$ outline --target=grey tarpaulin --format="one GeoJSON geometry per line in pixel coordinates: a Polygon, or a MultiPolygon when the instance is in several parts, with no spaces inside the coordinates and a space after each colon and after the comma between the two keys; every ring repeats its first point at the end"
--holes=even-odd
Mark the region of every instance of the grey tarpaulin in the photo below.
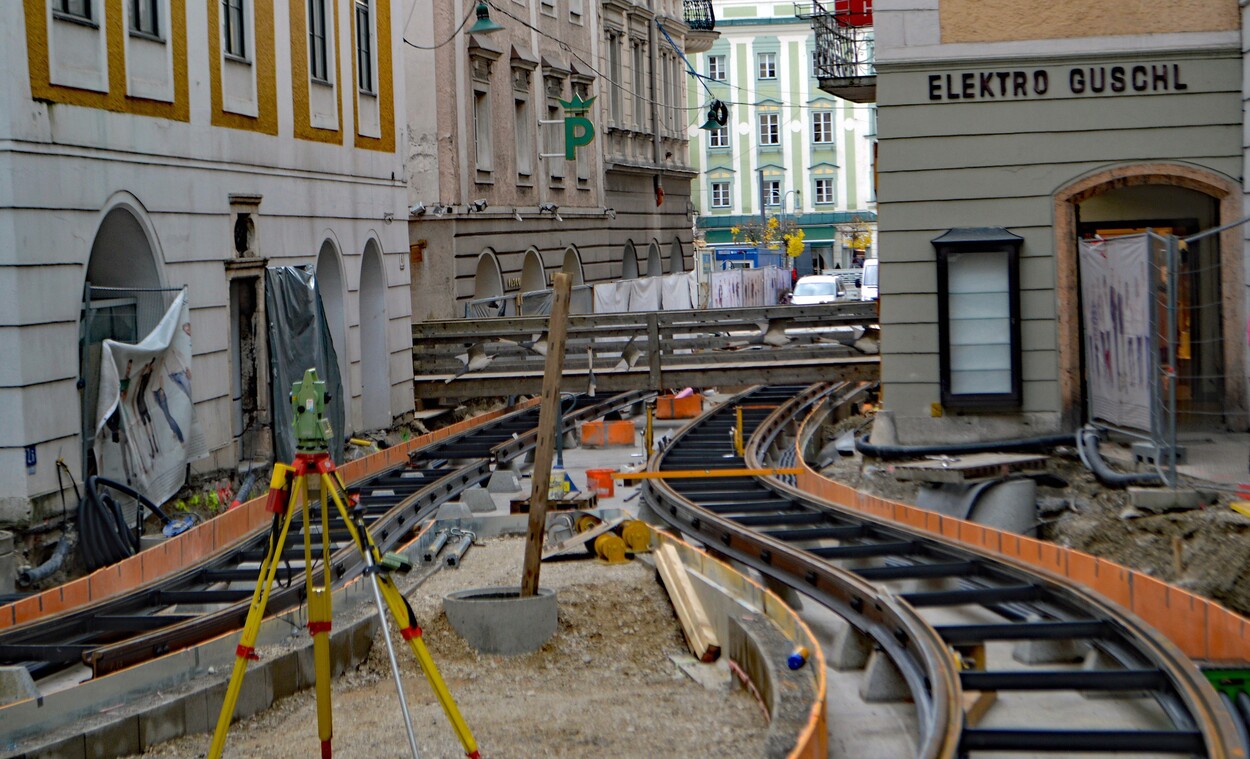
{"type": "Polygon", "coordinates": [[[342,463],[344,448],[344,409],[341,377],[337,358],[312,267],[270,267],[266,272],[266,303],[271,376],[273,429],[275,454],[279,462],[294,461],[295,448],[290,390],[308,368],[316,368],[319,379],[325,382],[330,398],[325,410],[335,434],[327,447],[334,463],[342,463]]]}

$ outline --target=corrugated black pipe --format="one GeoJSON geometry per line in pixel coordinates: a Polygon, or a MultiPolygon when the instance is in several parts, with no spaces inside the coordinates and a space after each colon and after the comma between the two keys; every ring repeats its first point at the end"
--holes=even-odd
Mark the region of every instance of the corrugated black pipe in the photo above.
{"type": "Polygon", "coordinates": [[[1072,445],[1076,442],[1072,433],[1062,433],[1030,438],[999,441],[990,441],[934,445],[875,445],[868,442],[869,436],[865,435],[856,440],[856,450],[865,456],[881,459],[915,458],[936,455],[953,455],[986,452],[1041,451],[1065,445],[1072,445]]]}
{"type": "Polygon", "coordinates": [[[61,568],[72,547],[71,533],[67,527],[50,558],[36,567],[29,568],[20,572],[17,578],[17,585],[22,588],[28,588],[50,576],[61,568]]]}
{"type": "Polygon", "coordinates": [[[1101,457],[1098,448],[1100,438],[1096,429],[1084,428],[1077,434],[1077,448],[1082,460],[1102,484],[1108,487],[1121,488],[1132,486],[1161,486],[1166,484],[1163,477],[1157,473],[1122,473],[1112,470],[1101,457]]]}

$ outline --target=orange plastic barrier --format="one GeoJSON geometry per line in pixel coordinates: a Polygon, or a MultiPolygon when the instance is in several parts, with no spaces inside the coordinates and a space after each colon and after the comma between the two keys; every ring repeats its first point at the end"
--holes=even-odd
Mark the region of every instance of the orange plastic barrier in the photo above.
{"type": "Polygon", "coordinates": [[[656,419],[675,419],[696,418],[702,411],[702,395],[697,393],[683,398],[677,398],[673,395],[659,396],[656,401],[656,419]]]}
{"type": "Polygon", "coordinates": [[[629,421],[605,421],[601,420],[583,423],[582,428],[582,446],[591,447],[629,446],[634,444],[636,430],[633,423],[629,421]]]}

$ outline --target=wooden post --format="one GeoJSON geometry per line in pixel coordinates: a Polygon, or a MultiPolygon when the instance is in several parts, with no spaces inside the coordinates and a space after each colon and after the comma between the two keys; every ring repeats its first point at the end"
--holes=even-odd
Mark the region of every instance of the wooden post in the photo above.
{"type": "Polygon", "coordinates": [[[554,299],[548,322],[546,355],[536,450],[531,479],[532,483],[527,536],[520,597],[536,596],[539,586],[540,566],[555,436],[562,433],[556,429],[561,407],[560,388],[564,358],[571,285],[571,276],[565,273],[558,273],[554,275],[553,287],[554,299]]]}
{"type": "Polygon", "coordinates": [[[661,355],[659,335],[658,316],[654,311],[647,315],[648,344],[649,352],[649,379],[652,390],[661,391],[661,355]]]}

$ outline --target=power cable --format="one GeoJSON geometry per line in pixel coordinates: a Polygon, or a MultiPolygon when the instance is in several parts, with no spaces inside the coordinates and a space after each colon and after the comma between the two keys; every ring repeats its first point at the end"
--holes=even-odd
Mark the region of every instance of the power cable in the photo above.
{"type": "MultiPolygon", "coordinates": [[[[472,3],[469,3],[469,11],[459,25],[452,33],[448,39],[440,43],[430,46],[419,45],[410,41],[404,35],[402,38],[404,43],[414,48],[424,50],[432,50],[440,48],[454,41],[464,27],[474,15],[475,7],[472,3]]],[[[406,35],[407,28],[411,21],[412,16],[418,3],[414,2],[412,6],[407,20],[405,23],[404,34],[406,35]]]]}

